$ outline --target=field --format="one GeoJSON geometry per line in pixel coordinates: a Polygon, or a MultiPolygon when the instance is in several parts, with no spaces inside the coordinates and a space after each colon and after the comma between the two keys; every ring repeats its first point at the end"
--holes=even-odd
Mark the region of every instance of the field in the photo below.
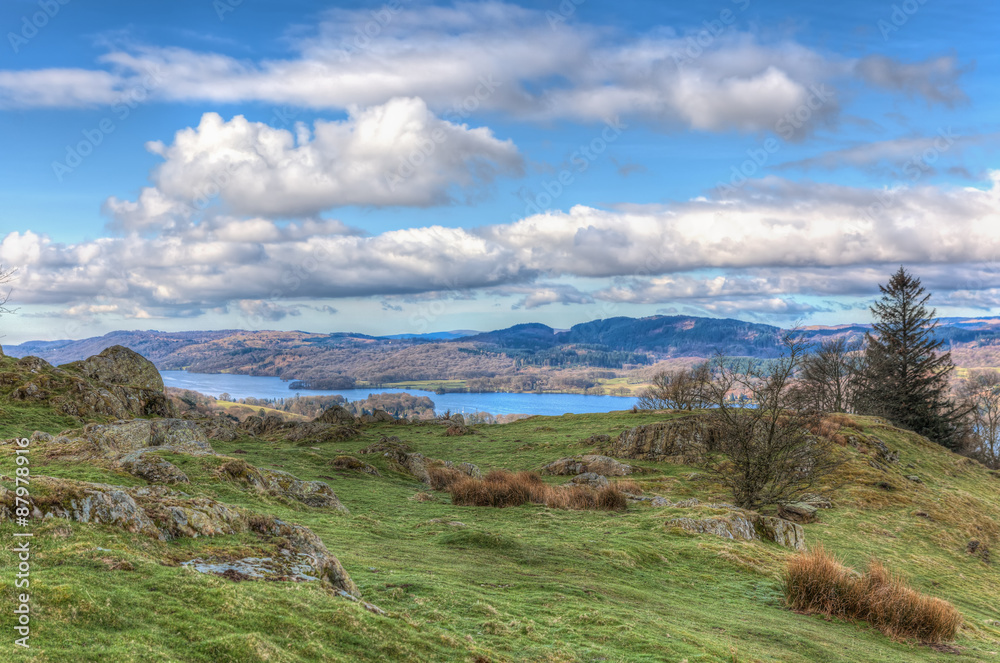
{"type": "MultiPolygon", "coordinates": [[[[240,536],[188,539],[165,543],[112,528],[54,519],[36,522],[32,574],[32,649],[16,657],[26,661],[233,661],[725,661],[729,662],[1000,661],[1000,573],[980,556],[965,552],[971,538],[990,546],[998,541],[1000,478],[972,462],[949,453],[916,436],[864,419],[858,421],[900,453],[899,469],[883,476],[852,448],[832,502],[817,523],[804,525],[808,546],[821,544],[858,570],[873,556],[906,575],[916,589],[954,603],[966,620],[951,654],[912,642],[895,642],[865,625],[796,614],[784,606],[780,577],[791,552],[774,544],[741,542],[685,533],[666,524],[670,518],[707,511],[633,504],[623,513],[552,510],[538,505],[501,509],[453,506],[446,493],[434,492],[381,457],[363,456],[381,471],[381,478],[333,468],[335,456],[354,453],[385,435],[396,435],[429,457],[477,463],[481,468],[538,469],[550,460],[594,451],[591,437],[679,415],[619,413],[532,418],[510,424],[475,427],[473,436],[446,436],[441,424],[371,424],[354,440],[315,447],[247,438],[212,444],[216,451],[304,478],[326,480],[352,513],[346,516],[256,493],[213,475],[220,458],[164,454],[191,478],[189,491],[311,527],[341,561],[367,601],[388,612],[377,615],[315,583],[234,581],[189,570],[178,563],[201,555],[246,555],[253,544],[240,536]]],[[[720,502],[726,497],[685,466],[636,462],[649,470],[636,477],[647,496],[720,502]]],[[[0,437],[17,437],[38,429],[55,433],[73,424],[39,406],[2,403],[0,437]]],[[[133,486],[142,480],[95,466],[51,460],[33,455],[32,473],[133,486]]],[[[3,605],[14,606],[12,523],[0,524],[4,560],[3,605]]],[[[0,451],[0,474],[13,475],[13,447],[0,451]]],[[[13,640],[10,609],[5,608],[6,637],[13,640]]]]}

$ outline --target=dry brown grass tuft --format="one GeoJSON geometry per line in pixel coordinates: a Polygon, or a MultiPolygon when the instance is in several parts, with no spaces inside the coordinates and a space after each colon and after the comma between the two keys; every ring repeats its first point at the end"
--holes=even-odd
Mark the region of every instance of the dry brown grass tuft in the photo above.
{"type": "Polygon", "coordinates": [[[864,428],[848,415],[841,413],[833,413],[824,415],[810,424],[807,429],[813,434],[828,439],[841,446],[847,446],[847,440],[840,432],[842,429],[847,428],[860,431],[864,428]]]}
{"type": "Polygon", "coordinates": [[[464,476],[443,488],[450,493],[454,504],[468,506],[484,506],[499,507],[518,506],[528,503],[544,504],[550,508],[571,509],[624,510],[627,505],[627,499],[617,486],[607,486],[599,490],[586,486],[555,487],[544,483],[538,473],[528,472],[511,473],[503,470],[494,470],[481,479],[464,476]]]}
{"type": "Polygon", "coordinates": [[[458,470],[442,466],[430,466],[427,470],[429,484],[433,490],[445,490],[454,483],[468,476],[458,470]]]}
{"type": "Polygon", "coordinates": [[[643,495],[643,490],[640,484],[636,481],[629,479],[618,481],[614,484],[621,492],[633,495],[643,495]]]}
{"type": "Polygon", "coordinates": [[[871,560],[867,573],[858,575],[820,547],[813,551],[796,556],[789,561],[784,580],[786,600],[791,608],[804,612],[825,614],[850,619],[864,620],[890,637],[896,639],[915,639],[929,644],[953,640],[962,622],[961,614],[948,602],[920,594],[908,586],[903,578],[890,572],[877,560],[871,560]]]}

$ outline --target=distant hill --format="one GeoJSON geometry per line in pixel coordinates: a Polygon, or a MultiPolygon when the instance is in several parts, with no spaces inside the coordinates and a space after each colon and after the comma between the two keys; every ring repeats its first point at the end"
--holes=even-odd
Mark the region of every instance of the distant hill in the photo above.
{"type": "MultiPolygon", "coordinates": [[[[465,380],[515,375],[522,371],[566,371],[605,370],[599,377],[625,376],[625,372],[666,360],[708,358],[719,352],[728,356],[773,357],[780,353],[781,327],[744,321],[688,316],[654,316],[643,318],[615,317],[578,324],[565,331],[533,322],[486,332],[463,330],[379,337],[349,332],[321,334],[298,331],[260,331],[230,330],[175,332],[151,331],[119,331],[83,340],[33,341],[3,348],[9,356],[36,355],[58,365],[88,357],[118,343],[148,357],[161,370],[180,369],[206,373],[229,372],[325,383],[352,384],[354,380],[370,384],[435,380],[465,380]]],[[[1000,359],[1000,318],[943,318],[937,334],[954,352],[961,366],[995,366],[1000,359]]],[[[867,325],[805,326],[802,331],[814,342],[837,337],[859,339],[871,328],[867,325]]]]}

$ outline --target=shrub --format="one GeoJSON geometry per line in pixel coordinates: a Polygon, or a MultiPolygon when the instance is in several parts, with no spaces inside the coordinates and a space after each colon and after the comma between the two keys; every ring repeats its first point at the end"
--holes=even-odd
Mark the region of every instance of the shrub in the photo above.
{"type": "Polygon", "coordinates": [[[468,476],[458,470],[443,466],[432,466],[427,468],[428,481],[432,489],[437,490],[445,490],[454,483],[468,476]]]}
{"type": "Polygon", "coordinates": [[[929,643],[953,640],[962,622],[961,614],[948,602],[921,594],[909,587],[903,578],[890,572],[877,560],[872,560],[866,573],[860,575],[844,566],[820,547],[813,551],[793,557],[788,564],[784,580],[784,589],[787,603],[793,609],[804,612],[824,614],[849,619],[864,620],[890,637],[896,639],[913,639],[929,643]]]}
{"type": "Polygon", "coordinates": [[[467,506],[487,506],[500,508],[531,503],[543,504],[551,508],[576,509],[625,510],[628,500],[617,486],[607,486],[598,491],[586,486],[555,487],[545,484],[537,473],[529,472],[512,473],[504,470],[494,470],[481,479],[462,475],[440,489],[450,492],[453,504],[467,506]]]}

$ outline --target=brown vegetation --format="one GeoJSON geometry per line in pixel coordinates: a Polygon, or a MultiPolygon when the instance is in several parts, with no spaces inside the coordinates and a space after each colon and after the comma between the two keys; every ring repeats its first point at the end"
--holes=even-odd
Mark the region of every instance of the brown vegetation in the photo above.
{"type": "Polygon", "coordinates": [[[865,621],[894,639],[915,639],[929,644],[953,640],[962,622],[961,614],[948,602],[921,594],[909,587],[901,577],[890,572],[877,560],[872,560],[866,573],[860,575],[845,566],[821,548],[791,558],[786,571],[784,585],[787,604],[794,610],[865,621]]]}
{"type": "MultiPolygon", "coordinates": [[[[551,508],[582,510],[625,510],[628,500],[616,484],[596,490],[587,486],[573,486],[559,487],[545,484],[537,473],[529,472],[512,473],[504,470],[491,471],[480,480],[462,475],[458,477],[448,476],[449,483],[443,488],[450,493],[454,504],[468,506],[488,506],[501,508],[529,503],[543,504],[551,508]]],[[[446,475],[442,472],[437,472],[440,482],[446,475]]],[[[432,487],[435,479],[432,474],[432,487]]]]}

